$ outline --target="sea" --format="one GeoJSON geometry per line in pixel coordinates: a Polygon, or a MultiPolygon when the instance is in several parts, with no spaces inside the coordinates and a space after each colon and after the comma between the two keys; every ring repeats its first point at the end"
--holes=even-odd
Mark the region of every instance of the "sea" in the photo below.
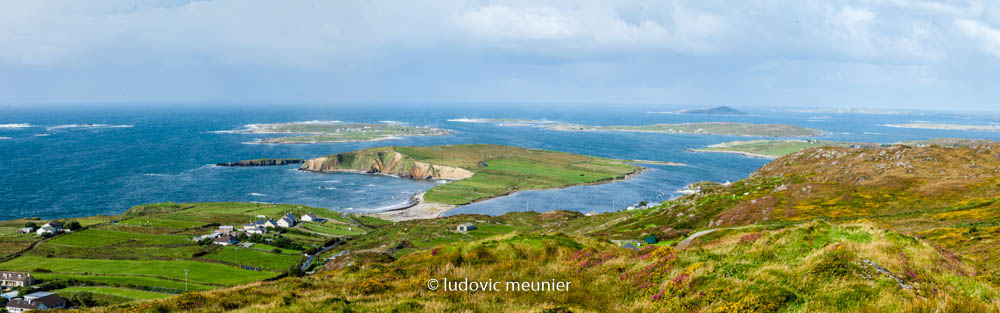
{"type": "Polygon", "coordinates": [[[934,112],[842,113],[781,108],[735,108],[751,113],[747,116],[665,114],[688,106],[665,105],[493,104],[359,103],[353,104],[265,105],[214,104],[210,105],[135,104],[106,106],[98,104],[0,107],[0,220],[28,217],[57,218],[118,214],[135,205],[162,202],[206,202],[229,201],[299,204],[352,213],[376,212],[405,206],[414,195],[443,182],[412,180],[380,175],[303,172],[296,165],[263,167],[217,167],[215,163],[261,158],[308,158],[384,145],[436,145],[474,143],[499,144],[569,152],[611,158],[686,163],[684,166],[641,164],[648,169],[626,181],[559,189],[524,191],[460,207],[447,214],[496,214],[528,210],[542,212],[557,209],[593,213],[621,210],[643,201],[658,202],[679,196],[685,185],[700,181],[726,182],[743,179],[770,160],[730,154],[691,152],[687,150],[748,137],[649,133],[552,131],[539,128],[453,121],[465,118],[543,119],[560,122],[593,125],[627,125],[719,121],[792,124],[827,131],[822,140],[892,143],[897,141],[948,137],[1000,139],[1000,132],[986,132],[893,128],[885,124],[920,122],[991,125],[1000,123],[997,115],[934,112]],[[388,141],[314,144],[248,144],[267,135],[219,133],[252,124],[305,121],[313,120],[402,124],[450,129],[455,132],[444,136],[410,137],[388,141]]]}

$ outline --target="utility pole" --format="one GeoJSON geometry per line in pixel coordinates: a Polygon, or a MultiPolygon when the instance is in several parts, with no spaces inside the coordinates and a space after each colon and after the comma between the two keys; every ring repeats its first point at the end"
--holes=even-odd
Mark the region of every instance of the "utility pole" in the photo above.
{"type": "Polygon", "coordinates": [[[185,274],[185,292],[188,291],[188,269],[186,269],[184,270],[185,274]]]}

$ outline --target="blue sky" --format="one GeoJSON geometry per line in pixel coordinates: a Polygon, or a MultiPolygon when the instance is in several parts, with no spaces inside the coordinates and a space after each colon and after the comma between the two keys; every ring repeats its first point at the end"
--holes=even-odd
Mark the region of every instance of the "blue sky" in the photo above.
{"type": "Polygon", "coordinates": [[[866,0],[862,1],[713,1],[503,1],[415,0],[411,1],[229,0],[192,1],[174,0],[11,0],[0,2],[0,103],[23,105],[84,102],[143,102],[304,103],[391,101],[412,102],[521,102],[773,106],[839,106],[934,109],[994,109],[1000,96],[1000,3],[993,1],[866,0]]]}

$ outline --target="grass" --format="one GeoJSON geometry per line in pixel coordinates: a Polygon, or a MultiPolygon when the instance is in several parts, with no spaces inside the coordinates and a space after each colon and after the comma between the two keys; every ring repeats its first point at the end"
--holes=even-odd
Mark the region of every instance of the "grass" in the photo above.
{"type": "MultiPolygon", "coordinates": [[[[51,273],[43,273],[33,272],[32,275],[39,279],[47,281],[58,280],[73,280],[89,282],[93,284],[108,286],[112,286],[135,289],[142,288],[161,291],[171,293],[180,293],[185,291],[185,284],[183,280],[176,280],[161,278],[138,276],[126,274],[118,275],[94,275],[51,273]]],[[[217,286],[189,282],[186,287],[190,291],[204,291],[217,288],[217,286]]]]}
{"type": "Polygon", "coordinates": [[[806,149],[826,146],[845,147],[852,145],[851,143],[825,141],[805,140],[752,140],[750,141],[736,141],[728,142],[712,145],[706,148],[696,149],[696,151],[705,152],[722,152],[739,153],[776,158],[785,155],[806,149]]]}
{"type": "Polygon", "coordinates": [[[19,271],[31,271],[36,272],[39,268],[51,271],[55,273],[141,276],[181,280],[185,279],[184,270],[189,270],[190,281],[203,284],[236,285],[257,281],[277,276],[276,272],[261,272],[244,270],[220,264],[191,261],[150,261],[50,258],[25,256],[0,264],[0,268],[19,271]]]}
{"type": "Polygon", "coordinates": [[[270,134],[295,134],[300,136],[268,138],[260,141],[266,143],[309,143],[332,142],[368,141],[407,136],[432,136],[449,134],[450,131],[442,129],[426,127],[419,127],[391,124],[378,124],[344,123],[337,122],[321,123],[308,122],[310,123],[282,123],[257,125],[258,129],[243,131],[239,131],[245,133],[270,134]]]}
{"type": "Polygon", "coordinates": [[[169,297],[174,295],[148,291],[110,287],[69,287],[52,291],[53,292],[65,297],[75,293],[88,293],[109,295],[119,297],[126,298],[130,300],[138,300],[161,299],[169,297]]]}
{"type": "Polygon", "coordinates": [[[837,224],[812,222],[767,230],[733,231],[681,251],[668,246],[646,246],[637,252],[585,237],[538,233],[493,235],[480,240],[455,242],[412,252],[394,261],[380,261],[371,254],[353,254],[327,267],[327,271],[306,278],[294,278],[143,303],[103,308],[98,312],[142,308],[157,312],[181,311],[202,312],[226,311],[245,312],[265,310],[271,312],[327,311],[434,312],[457,308],[473,312],[539,312],[539,308],[564,308],[577,312],[641,312],[662,311],[709,312],[794,312],[919,311],[934,307],[979,312],[999,312],[998,288],[962,273],[971,269],[968,265],[955,265],[929,242],[896,240],[897,233],[883,231],[874,223],[837,224]],[[427,278],[479,281],[545,281],[570,282],[571,289],[561,292],[468,292],[429,291],[425,285],[427,278]],[[894,278],[865,264],[876,264],[914,288],[904,290],[894,278]]]}
{"type": "Polygon", "coordinates": [[[190,239],[186,236],[168,235],[155,235],[123,232],[98,229],[88,229],[71,233],[53,239],[45,244],[62,245],[80,247],[100,247],[112,245],[130,244],[141,245],[157,245],[180,244],[186,244],[190,243],[190,239]]]}
{"type": "Polygon", "coordinates": [[[328,156],[323,165],[310,169],[319,171],[350,170],[377,171],[381,173],[420,178],[427,177],[448,177],[442,173],[451,168],[474,173],[470,177],[463,177],[459,180],[433,187],[424,194],[424,200],[431,202],[460,205],[504,195],[520,190],[556,188],[584,184],[608,182],[636,172],[642,168],[621,161],[560,152],[494,145],[449,145],[444,146],[410,147],[383,147],[360,150],[328,156]],[[417,162],[432,164],[430,168],[419,166],[417,162]]]}
{"type": "Polygon", "coordinates": [[[319,224],[306,222],[299,225],[303,228],[322,233],[340,236],[356,235],[364,233],[363,228],[354,225],[350,225],[333,223],[327,223],[319,224]]]}
{"type": "Polygon", "coordinates": [[[228,263],[238,262],[237,265],[246,265],[256,267],[265,270],[278,272],[288,270],[290,266],[297,264],[303,257],[298,254],[284,254],[286,253],[277,254],[270,251],[264,251],[239,247],[227,246],[204,256],[204,258],[212,259],[228,263]]]}

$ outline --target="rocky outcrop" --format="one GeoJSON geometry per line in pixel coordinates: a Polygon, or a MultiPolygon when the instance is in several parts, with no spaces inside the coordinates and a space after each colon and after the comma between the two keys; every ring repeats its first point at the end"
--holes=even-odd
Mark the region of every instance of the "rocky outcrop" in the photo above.
{"type": "Polygon", "coordinates": [[[474,172],[458,167],[446,166],[417,161],[413,158],[395,151],[390,148],[381,148],[379,149],[369,149],[343,153],[307,160],[300,169],[305,171],[322,172],[357,172],[373,174],[383,174],[415,179],[434,179],[461,180],[472,176],[474,172]]]}
{"type": "Polygon", "coordinates": [[[306,161],[299,159],[257,159],[253,160],[246,160],[235,162],[229,162],[215,164],[218,166],[231,167],[239,167],[262,166],[275,166],[304,163],[306,161]]]}

